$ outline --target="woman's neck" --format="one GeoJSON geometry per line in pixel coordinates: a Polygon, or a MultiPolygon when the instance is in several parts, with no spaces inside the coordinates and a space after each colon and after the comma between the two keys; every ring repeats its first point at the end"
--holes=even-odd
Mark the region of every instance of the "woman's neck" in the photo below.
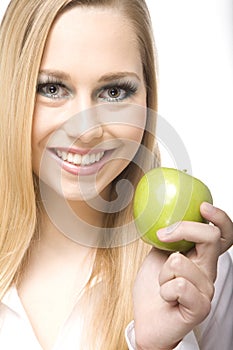
{"type": "Polygon", "coordinates": [[[52,241],[54,246],[58,245],[63,247],[64,244],[79,250],[81,246],[90,247],[94,248],[98,246],[98,243],[101,238],[101,234],[104,230],[106,215],[106,209],[108,205],[107,197],[108,199],[108,193],[105,193],[105,199],[102,197],[93,199],[88,201],[75,200],[67,200],[58,194],[53,189],[47,187],[43,194],[43,207],[41,212],[40,229],[40,235],[42,240],[52,241]]]}

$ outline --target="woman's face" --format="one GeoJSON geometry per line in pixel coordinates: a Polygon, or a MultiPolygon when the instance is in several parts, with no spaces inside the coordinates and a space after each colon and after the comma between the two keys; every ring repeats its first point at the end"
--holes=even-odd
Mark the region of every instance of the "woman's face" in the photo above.
{"type": "Polygon", "coordinates": [[[141,142],[146,121],[146,90],[144,82],[142,64],[135,33],[126,19],[122,14],[114,9],[107,9],[82,7],[76,7],[61,15],[56,21],[47,40],[38,78],[37,95],[34,116],[32,139],[33,170],[44,182],[66,198],[73,200],[90,199],[103,192],[117,175],[127,166],[136,153],[141,142]]]}

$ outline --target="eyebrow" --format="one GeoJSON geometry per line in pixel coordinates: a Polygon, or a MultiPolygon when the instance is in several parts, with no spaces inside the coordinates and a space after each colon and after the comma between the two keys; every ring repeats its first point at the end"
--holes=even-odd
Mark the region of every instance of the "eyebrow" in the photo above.
{"type": "Polygon", "coordinates": [[[131,76],[137,78],[140,82],[140,79],[138,75],[134,72],[118,72],[114,73],[108,73],[104,75],[99,78],[98,82],[107,82],[121,79],[127,77],[131,76]]]}
{"type": "MultiPolygon", "coordinates": [[[[124,72],[117,72],[109,73],[105,74],[98,79],[98,83],[106,82],[110,82],[115,80],[119,80],[123,78],[128,77],[130,76],[135,78],[140,81],[141,80],[138,75],[134,72],[130,72],[126,71],[124,72]]],[[[45,75],[58,78],[66,81],[71,80],[71,76],[68,74],[64,72],[59,70],[55,70],[45,69],[46,70],[42,70],[39,72],[39,76],[41,76],[45,75]]]]}
{"type": "Polygon", "coordinates": [[[43,70],[39,71],[39,76],[43,76],[43,75],[59,78],[59,79],[67,81],[67,80],[71,80],[71,76],[68,74],[62,71],[58,70],[43,70]]]}

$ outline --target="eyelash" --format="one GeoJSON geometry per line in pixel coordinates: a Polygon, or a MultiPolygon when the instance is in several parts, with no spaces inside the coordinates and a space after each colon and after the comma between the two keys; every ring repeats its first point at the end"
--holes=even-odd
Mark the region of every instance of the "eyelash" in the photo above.
{"type": "MultiPolygon", "coordinates": [[[[98,90],[96,96],[102,98],[104,101],[113,103],[116,102],[120,102],[128,98],[136,93],[138,89],[137,85],[131,81],[127,81],[123,82],[118,82],[109,84],[105,86],[98,90]],[[109,93],[111,89],[114,90],[114,89],[119,90],[121,96],[122,92],[124,96],[118,97],[110,97],[110,95],[107,97],[100,97],[105,93],[109,93]]],[[[56,100],[60,100],[64,98],[68,98],[73,93],[63,82],[58,79],[52,77],[48,77],[43,81],[39,81],[37,85],[37,93],[49,99],[56,100]],[[50,87],[56,87],[56,94],[49,93],[43,90],[50,87]],[[62,95],[65,92],[64,96],[57,97],[58,91],[62,91],[62,95]]]]}
{"type": "Polygon", "coordinates": [[[37,93],[45,97],[55,100],[60,99],[65,97],[63,96],[64,97],[59,97],[54,95],[51,93],[47,93],[43,91],[43,89],[54,86],[57,90],[62,89],[67,92],[65,96],[67,99],[67,97],[71,92],[66,86],[63,82],[55,78],[48,77],[43,81],[39,81],[37,85],[37,93]]]}
{"type": "Polygon", "coordinates": [[[103,101],[104,100],[108,102],[119,102],[124,100],[128,98],[136,93],[138,89],[136,85],[132,82],[131,81],[128,81],[124,82],[119,82],[110,84],[103,87],[99,92],[99,96],[105,92],[112,90],[117,89],[121,90],[121,94],[123,91],[124,96],[122,97],[103,97],[103,101]]]}

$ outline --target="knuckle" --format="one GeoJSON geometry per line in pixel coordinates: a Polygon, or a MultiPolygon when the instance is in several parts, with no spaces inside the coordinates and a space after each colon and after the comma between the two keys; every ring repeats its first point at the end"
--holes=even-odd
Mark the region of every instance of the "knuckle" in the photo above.
{"type": "Polygon", "coordinates": [[[187,227],[189,224],[189,222],[185,221],[179,221],[177,227],[177,231],[180,233],[184,232],[187,228],[187,227]]]}
{"type": "Polygon", "coordinates": [[[178,278],[176,278],[176,282],[175,286],[176,292],[178,295],[182,295],[182,294],[186,293],[187,289],[187,280],[183,279],[185,278],[180,277],[178,278]]]}
{"type": "Polygon", "coordinates": [[[215,212],[213,213],[216,218],[217,216],[217,221],[221,223],[221,222],[225,222],[225,221],[230,219],[226,212],[219,208],[215,208],[215,212]]]}
{"type": "Polygon", "coordinates": [[[174,253],[176,254],[172,254],[169,259],[170,259],[170,268],[175,272],[179,271],[180,267],[182,264],[183,259],[183,255],[182,255],[178,253],[174,253]]]}
{"type": "Polygon", "coordinates": [[[220,231],[219,227],[211,225],[210,226],[212,233],[212,238],[213,242],[217,242],[220,241],[221,237],[221,229],[220,231]]]}

